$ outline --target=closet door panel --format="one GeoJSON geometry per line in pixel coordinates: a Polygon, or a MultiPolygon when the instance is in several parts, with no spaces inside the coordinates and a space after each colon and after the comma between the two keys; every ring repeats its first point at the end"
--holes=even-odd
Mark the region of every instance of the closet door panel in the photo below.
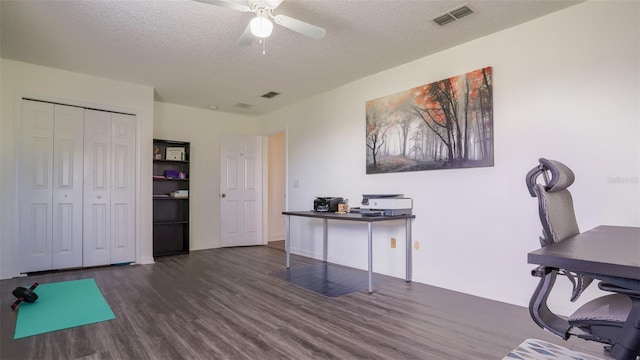
{"type": "Polygon", "coordinates": [[[84,195],[83,266],[93,266],[110,264],[110,230],[111,216],[110,212],[111,148],[111,113],[92,110],[85,110],[84,141],[84,195]]]}
{"type": "Polygon", "coordinates": [[[53,178],[53,207],[52,266],[56,269],[82,266],[82,242],[83,188],[82,184],[83,168],[83,145],[84,109],[75,107],[60,105],[55,105],[54,155],[53,178]]]}
{"type": "Polygon", "coordinates": [[[52,233],[52,201],[54,106],[50,104],[27,100],[22,100],[22,122],[20,140],[20,146],[18,152],[19,215],[18,242],[18,255],[20,260],[16,262],[19,273],[47,270],[52,269],[52,251],[51,247],[52,233]]]}
{"type": "Polygon", "coordinates": [[[112,135],[111,139],[112,157],[111,206],[111,263],[131,262],[135,260],[135,162],[136,157],[135,150],[135,140],[136,136],[135,127],[135,116],[120,114],[112,114],[112,135]]]}
{"type": "Polygon", "coordinates": [[[102,260],[107,262],[101,262],[102,257],[106,258],[109,250],[108,246],[109,242],[109,225],[108,227],[109,210],[107,204],[93,203],[85,211],[85,221],[91,225],[86,227],[84,247],[90,249],[93,255],[93,262],[89,259],[85,259],[85,265],[91,266],[96,265],[108,264],[108,260],[102,260]]]}

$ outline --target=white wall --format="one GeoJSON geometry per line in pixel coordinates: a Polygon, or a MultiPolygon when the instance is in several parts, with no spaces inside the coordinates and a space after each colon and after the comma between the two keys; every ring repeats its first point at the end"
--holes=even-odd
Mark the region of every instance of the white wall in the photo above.
{"type": "Polygon", "coordinates": [[[188,107],[172,104],[156,102],[154,108],[155,119],[153,133],[154,138],[184,141],[190,142],[190,230],[190,249],[195,250],[220,247],[220,242],[220,180],[220,136],[232,133],[253,135],[258,134],[258,119],[254,117],[244,116],[188,107]]]}
{"type": "MultiPolygon", "coordinates": [[[[19,130],[15,126],[16,117],[20,115],[20,106],[19,97],[28,96],[36,99],[54,101],[73,105],[88,106],[101,109],[132,113],[137,115],[138,128],[137,151],[144,154],[152,152],[153,110],[153,88],[39,66],[0,58],[1,83],[0,136],[0,221],[0,278],[7,278],[17,275],[14,269],[13,243],[16,236],[16,219],[14,215],[15,198],[14,194],[16,166],[15,161],[15,139],[19,134],[19,130]]],[[[137,189],[138,207],[136,216],[141,225],[136,235],[140,242],[136,255],[137,261],[143,263],[152,262],[151,214],[151,190],[152,156],[142,156],[137,166],[137,177],[142,185],[137,189]]]]}
{"type": "MultiPolygon", "coordinates": [[[[526,253],[537,248],[540,231],[536,200],[530,197],[525,186],[525,174],[542,157],[560,160],[572,168],[578,177],[572,188],[579,225],[583,231],[601,224],[640,226],[640,222],[639,37],[639,3],[610,1],[584,3],[530,22],[354,82],[263,117],[263,133],[288,129],[288,210],[309,210],[315,196],[346,196],[353,204],[360,201],[362,193],[402,193],[414,199],[413,238],[422,246],[413,252],[413,277],[415,281],[525,306],[537,281],[529,275],[526,253]],[[495,167],[369,175],[365,175],[365,101],[481,68],[493,66],[495,157],[495,167]],[[292,187],[299,180],[300,188],[292,187]]],[[[366,269],[366,228],[334,222],[330,227],[329,261],[366,269]]],[[[404,238],[402,222],[389,226],[374,224],[374,271],[401,277],[404,273],[404,246],[390,249],[389,236],[404,238]]],[[[302,218],[292,218],[292,252],[321,258],[321,222],[302,218]]],[[[567,313],[568,289],[561,297],[551,299],[558,311],[567,313]]]]}

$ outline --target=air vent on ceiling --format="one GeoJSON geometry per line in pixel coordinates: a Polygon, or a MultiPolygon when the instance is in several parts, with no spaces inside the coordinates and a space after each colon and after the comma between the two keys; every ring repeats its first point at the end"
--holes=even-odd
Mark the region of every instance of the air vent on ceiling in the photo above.
{"type": "Polygon", "coordinates": [[[449,23],[457,20],[468,15],[472,14],[474,12],[465,4],[448,11],[441,15],[434,18],[433,21],[439,25],[442,26],[449,23]]]}
{"type": "Polygon", "coordinates": [[[237,103],[237,104],[233,106],[237,108],[245,109],[253,107],[253,105],[249,104],[241,103],[237,103]]]}
{"type": "Polygon", "coordinates": [[[276,96],[280,95],[280,93],[272,91],[269,92],[262,95],[260,96],[264,98],[270,99],[276,96]]]}

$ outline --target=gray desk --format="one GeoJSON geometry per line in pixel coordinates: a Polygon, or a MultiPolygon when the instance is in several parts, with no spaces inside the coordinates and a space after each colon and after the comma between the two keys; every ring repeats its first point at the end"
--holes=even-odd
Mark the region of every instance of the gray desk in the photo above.
{"type": "Polygon", "coordinates": [[[328,220],[336,220],[356,222],[366,222],[368,226],[368,292],[373,293],[372,282],[372,223],[376,222],[389,221],[405,220],[406,254],[406,276],[405,281],[411,282],[411,219],[415,219],[415,215],[383,216],[364,216],[354,213],[340,214],[324,212],[306,211],[287,211],[282,213],[285,217],[285,227],[286,231],[285,238],[286,264],[286,268],[290,269],[290,217],[295,216],[323,219],[323,261],[327,263],[328,235],[328,220]]]}
{"type": "MultiPolygon", "coordinates": [[[[640,227],[599,226],[593,229],[564,240],[529,253],[528,258],[529,263],[555,268],[568,270],[631,289],[640,290],[640,227]]],[[[633,329],[633,324],[640,320],[640,313],[633,314],[633,310],[627,320],[623,332],[612,349],[612,354],[618,353],[615,348],[619,344],[629,349],[633,348],[637,330],[633,329]]],[[[626,355],[620,355],[619,359],[627,359],[626,355]]]]}
{"type": "Polygon", "coordinates": [[[598,226],[598,227],[562,241],[539,249],[528,254],[528,263],[570,270],[575,272],[602,276],[636,280],[640,281],[640,227],[598,226]]]}

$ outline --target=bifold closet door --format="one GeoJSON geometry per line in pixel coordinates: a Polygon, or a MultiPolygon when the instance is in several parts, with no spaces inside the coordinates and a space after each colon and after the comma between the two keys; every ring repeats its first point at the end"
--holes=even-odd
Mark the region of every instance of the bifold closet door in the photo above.
{"type": "Polygon", "coordinates": [[[84,207],[83,266],[92,266],[135,261],[135,145],[135,116],[92,110],[85,110],[84,142],[84,207]]]}
{"type": "Polygon", "coordinates": [[[136,117],[131,115],[112,113],[112,125],[111,152],[112,156],[111,191],[111,246],[110,263],[113,264],[135,262],[135,171],[136,167],[135,163],[136,117]]]}
{"type": "Polygon", "coordinates": [[[23,99],[20,145],[18,153],[19,218],[18,253],[20,258],[16,261],[18,272],[30,272],[82,266],[82,177],[83,125],[84,109],[23,99]]]}

